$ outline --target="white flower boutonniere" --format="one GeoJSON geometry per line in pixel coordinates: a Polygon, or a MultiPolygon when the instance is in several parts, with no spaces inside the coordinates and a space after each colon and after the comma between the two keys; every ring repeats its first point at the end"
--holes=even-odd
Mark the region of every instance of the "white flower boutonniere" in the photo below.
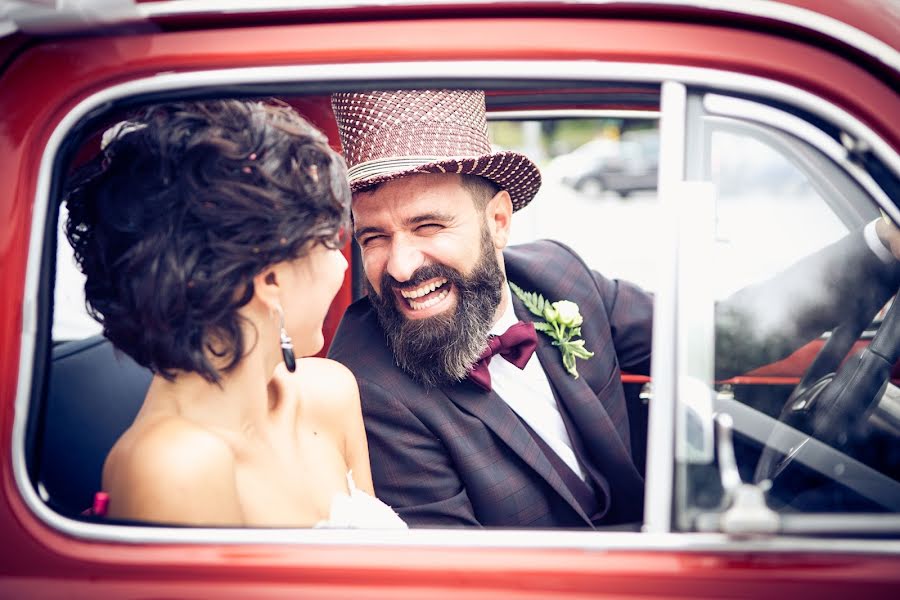
{"type": "Polygon", "coordinates": [[[544,333],[554,340],[552,344],[560,349],[563,363],[566,369],[574,378],[578,378],[575,360],[579,358],[584,359],[590,358],[594,354],[585,348],[583,339],[574,339],[581,335],[581,326],[583,319],[576,303],[565,300],[550,303],[540,294],[532,292],[526,292],[516,285],[510,282],[511,289],[531,313],[543,318],[545,322],[534,322],[535,329],[544,333]]]}

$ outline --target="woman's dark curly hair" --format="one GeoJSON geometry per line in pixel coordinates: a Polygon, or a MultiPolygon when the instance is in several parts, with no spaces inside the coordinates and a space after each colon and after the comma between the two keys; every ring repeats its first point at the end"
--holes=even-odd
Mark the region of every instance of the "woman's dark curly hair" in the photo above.
{"type": "Polygon", "coordinates": [[[301,257],[318,242],[332,248],[341,246],[349,218],[350,193],[344,160],[328,146],[325,136],[286,105],[251,101],[223,100],[158,105],[145,109],[137,119],[126,121],[97,157],[76,172],[66,196],[69,216],[65,231],[86,279],[85,292],[89,313],[103,325],[104,335],[140,364],[171,380],[177,370],[195,372],[212,382],[220,382],[221,372],[209,359],[212,353],[224,373],[234,368],[247,351],[238,309],[248,303],[254,294],[253,277],[271,265],[301,257]]]}

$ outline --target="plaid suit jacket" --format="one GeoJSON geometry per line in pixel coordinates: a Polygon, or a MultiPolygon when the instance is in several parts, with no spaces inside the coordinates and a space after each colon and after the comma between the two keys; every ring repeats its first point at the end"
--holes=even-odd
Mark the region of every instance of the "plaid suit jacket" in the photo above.
{"type": "MultiPolygon", "coordinates": [[[[590,520],[518,417],[501,398],[466,381],[436,389],[425,389],[396,366],[368,299],[362,299],[347,309],[328,355],[348,366],[358,378],[376,493],[412,525],[476,525],[512,527],[591,527],[590,520]]],[[[651,335],[652,297],[631,284],[609,280],[591,271],[571,250],[556,242],[544,241],[508,249],[504,254],[508,278],[527,290],[540,292],[549,300],[569,299],[579,304],[583,315],[582,336],[594,357],[579,361],[579,380],[564,371],[559,352],[545,335],[539,335],[537,355],[557,396],[579,431],[587,455],[578,458],[595,479],[604,522],[615,523],[640,520],[642,513],[643,480],[632,460],[625,396],[620,381],[620,368],[648,374],[651,335]]],[[[535,319],[514,296],[514,310],[521,320],[535,319]]]]}
{"type": "MultiPolygon", "coordinates": [[[[572,250],[557,242],[543,241],[507,249],[504,253],[507,277],[525,290],[539,292],[550,301],[565,299],[577,302],[583,315],[582,336],[594,357],[578,361],[579,379],[573,379],[563,368],[558,350],[540,333],[536,352],[561,407],[566,411],[584,446],[577,456],[595,484],[602,520],[592,523],[520,420],[500,397],[467,381],[430,390],[416,383],[395,364],[373,309],[365,297],[349,307],[335,336],[328,356],[347,365],[358,378],[376,493],[412,525],[474,525],[508,527],[587,527],[640,521],[643,510],[643,480],[632,460],[626,400],[620,379],[621,370],[649,375],[651,342],[652,296],[631,284],[606,278],[588,268],[572,250]]],[[[770,281],[742,290],[717,306],[716,359],[717,377],[729,376],[784,357],[852,313],[871,316],[895,292],[900,281],[900,266],[882,264],[868,248],[859,232],[794,265],[770,281]],[[773,328],[777,335],[752,339],[752,325],[776,306],[791,306],[785,323],[773,328]]],[[[521,321],[535,319],[513,295],[514,310],[521,321]]]]}

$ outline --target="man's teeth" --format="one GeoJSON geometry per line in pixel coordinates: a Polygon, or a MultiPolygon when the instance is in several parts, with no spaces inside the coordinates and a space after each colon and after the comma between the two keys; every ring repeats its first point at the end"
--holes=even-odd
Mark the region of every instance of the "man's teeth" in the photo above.
{"type": "Polygon", "coordinates": [[[411,308],[415,311],[422,310],[434,305],[439,302],[447,296],[449,292],[448,290],[444,290],[435,296],[430,298],[427,300],[420,302],[410,299],[407,300],[411,308]]]}
{"type": "Polygon", "coordinates": [[[444,285],[448,281],[445,279],[440,279],[412,290],[401,290],[401,295],[407,299],[414,299],[425,295],[444,285]]]}

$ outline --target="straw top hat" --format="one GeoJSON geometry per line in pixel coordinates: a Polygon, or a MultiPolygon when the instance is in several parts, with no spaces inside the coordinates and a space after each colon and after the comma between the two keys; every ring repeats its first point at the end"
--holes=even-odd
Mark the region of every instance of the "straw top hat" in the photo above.
{"type": "Polygon", "coordinates": [[[332,94],[332,102],[345,158],[348,164],[351,189],[358,192],[380,183],[408,175],[422,173],[456,173],[480,176],[492,181],[510,194],[514,210],[518,210],[530,202],[540,187],[541,177],[537,166],[524,155],[512,151],[492,152],[488,136],[485,112],[485,97],[483,91],[449,90],[409,90],[405,91],[379,91],[332,94]]]}

